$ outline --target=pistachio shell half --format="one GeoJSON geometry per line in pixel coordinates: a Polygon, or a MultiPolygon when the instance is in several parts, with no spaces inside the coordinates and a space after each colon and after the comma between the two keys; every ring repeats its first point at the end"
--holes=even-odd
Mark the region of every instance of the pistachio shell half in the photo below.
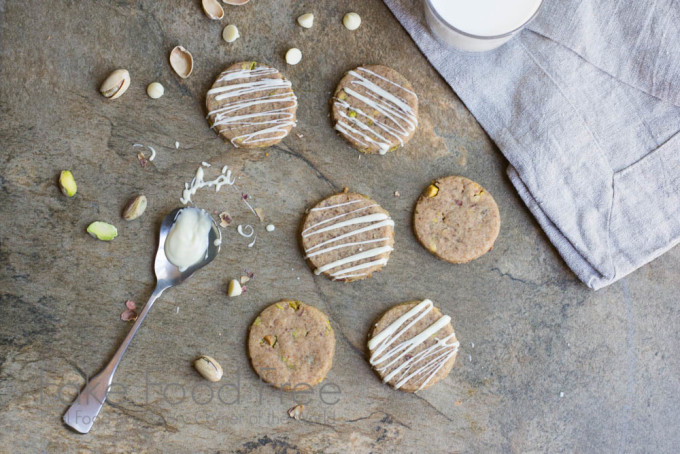
{"type": "Polygon", "coordinates": [[[204,12],[209,19],[216,20],[222,20],[224,16],[224,11],[222,7],[217,0],[202,0],[202,5],[204,12]]]}
{"type": "Polygon", "coordinates": [[[246,4],[250,0],[221,0],[226,4],[238,6],[246,4]]]}
{"type": "Polygon", "coordinates": [[[193,58],[190,52],[181,46],[176,46],[170,53],[169,61],[172,68],[181,78],[185,79],[191,75],[193,68],[193,58]]]}
{"type": "Polygon", "coordinates": [[[128,71],[124,69],[117,69],[110,74],[101,85],[100,91],[103,96],[111,100],[120,97],[126,91],[130,84],[130,76],[128,71]]]}

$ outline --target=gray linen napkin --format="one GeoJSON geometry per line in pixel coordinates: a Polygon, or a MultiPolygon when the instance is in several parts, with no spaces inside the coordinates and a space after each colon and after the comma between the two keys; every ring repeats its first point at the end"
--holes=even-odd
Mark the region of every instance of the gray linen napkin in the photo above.
{"type": "Polygon", "coordinates": [[[609,285],[680,243],[680,41],[680,4],[671,1],[547,0],[532,24],[499,49],[481,54],[452,51],[434,39],[426,25],[420,0],[383,0],[429,60],[450,85],[511,163],[507,173],[519,194],[572,270],[587,286],[596,289],[609,285]]]}

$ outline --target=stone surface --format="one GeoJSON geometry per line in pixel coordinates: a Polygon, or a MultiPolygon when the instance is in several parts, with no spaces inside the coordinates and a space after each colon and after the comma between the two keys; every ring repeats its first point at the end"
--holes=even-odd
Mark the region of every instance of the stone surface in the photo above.
{"type": "Polygon", "coordinates": [[[381,2],[254,0],[243,7],[227,7],[223,23],[205,18],[199,2],[117,1],[0,1],[0,264],[0,440],[9,452],[144,451],[189,452],[677,452],[680,448],[680,397],[679,248],[608,288],[594,293],[575,280],[518,197],[505,176],[505,160],[462,104],[431,67],[381,2]],[[201,160],[214,164],[207,177],[226,164],[238,175],[237,189],[248,193],[250,204],[264,209],[265,223],[259,223],[233,188],[199,192],[194,199],[205,209],[230,212],[235,222],[225,230],[225,245],[215,261],[183,285],[166,291],[151,312],[120,365],[111,397],[89,435],[78,435],[62,425],[61,417],[86,378],[104,366],[131,326],[119,319],[127,298],[142,306],[154,287],[152,261],[160,219],[179,204],[183,183],[190,180],[201,160]],[[396,245],[388,266],[370,280],[344,284],[313,276],[304,262],[295,236],[306,207],[344,187],[370,195],[389,211],[396,222],[396,245]],[[366,360],[366,338],[371,322],[394,303],[427,296],[453,318],[462,351],[448,379],[417,395],[406,395],[381,384],[366,360]],[[333,385],[295,396],[261,384],[247,362],[246,341],[249,324],[264,307],[283,298],[296,298],[316,306],[329,316],[337,336],[336,360],[324,383],[333,385]],[[289,77],[300,100],[297,129],[279,145],[264,151],[234,150],[207,127],[203,97],[218,73],[232,62],[248,59],[271,63],[289,77]],[[346,70],[365,63],[386,63],[410,79],[420,96],[420,128],[407,147],[385,157],[362,155],[346,144],[330,127],[328,97],[346,70]],[[411,212],[419,193],[433,178],[458,173],[481,183],[495,196],[503,221],[494,250],[472,263],[456,266],[438,260],[418,244],[411,230],[411,212]],[[130,70],[133,84],[121,98],[108,102],[97,91],[105,76],[119,66],[130,70]],[[223,389],[209,388],[190,364],[199,354],[211,355],[224,367],[223,389]],[[181,81],[168,66],[168,52],[179,43],[192,52],[196,66],[191,77],[181,81]],[[128,223],[119,218],[125,201],[135,193],[145,193],[150,204],[142,218],[128,223]],[[94,219],[115,223],[120,236],[110,243],[95,241],[84,230],[94,219]],[[245,268],[255,272],[242,296],[228,300],[224,290],[229,279],[241,277],[245,268]],[[61,169],[73,170],[79,194],[66,199],[56,184],[61,169]],[[159,156],[143,170],[137,160],[134,142],[155,146],[159,156]],[[352,33],[342,27],[342,16],[351,9],[362,15],[362,27],[352,33]],[[227,45],[219,36],[225,23],[237,23],[243,38],[227,45]],[[299,47],[306,57],[298,66],[286,66],[283,56],[289,47],[299,47]],[[167,87],[164,98],[149,100],[144,88],[154,80],[167,87]],[[238,224],[253,224],[257,235],[255,246],[235,232],[238,224]],[[307,11],[316,14],[314,28],[302,29],[294,19],[307,11]],[[286,416],[295,398],[306,405],[300,422],[286,416]],[[273,233],[263,229],[270,222],[277,226],[273,233]]]}

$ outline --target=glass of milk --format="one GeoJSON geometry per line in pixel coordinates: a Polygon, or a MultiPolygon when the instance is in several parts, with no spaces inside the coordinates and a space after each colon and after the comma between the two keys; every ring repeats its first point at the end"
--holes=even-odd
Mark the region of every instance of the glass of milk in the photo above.
{"type": "Polygon", "coordinates": [[[537,14],[542,4],[542,0],[423,0],[425,5],[425,16],[428,24],[434,36],[441,42],[449,46],[460,50],[472,52],[482,52],[494,49],[505,43],[531,21],[537,14]]]}

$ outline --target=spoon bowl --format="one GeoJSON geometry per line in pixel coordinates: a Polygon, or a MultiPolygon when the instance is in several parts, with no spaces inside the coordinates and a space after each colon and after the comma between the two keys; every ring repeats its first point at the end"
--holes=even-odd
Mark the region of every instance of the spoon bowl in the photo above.
{"type": "Polygon", "coordinates": [[[158,249],[155,257],[154,268],[156,279],[156,286],[149,300],[142,310],[131,329],[105,368],[92,378],[86,380],[86,384],[64,415],[63,420],[65,424],[80,433],[88,433],[92,427],[97,416],[101,410],[108,394],[115,372],[127,348],[155,301],[166,289],[180,284],[214,259],[220,251],[221,233],[213,218],[209,236],[208,247],[202,260],[182,271],[168,260],[165,253],[165,241],[179,214],[183,208],[177,208],[169,213],[163,220],[160,229],[158,249]]]}
{"type": "Polygon", "coordinates": [[[165,284],[167,288],[177,285],[192,276],[194,272],[211,262],[219,253],[221,241],[221,233],[214,220],[212,220],[212,225],[209,235],[208,247],[205,256],[202,260],[182,271],[168,260],[165,253],[165,241],[180,212],[184,208],[177,208],[169,213],[164,219],[160,227],[159,244],[154,264],[154,269],[158,285],[165,284]]]}

